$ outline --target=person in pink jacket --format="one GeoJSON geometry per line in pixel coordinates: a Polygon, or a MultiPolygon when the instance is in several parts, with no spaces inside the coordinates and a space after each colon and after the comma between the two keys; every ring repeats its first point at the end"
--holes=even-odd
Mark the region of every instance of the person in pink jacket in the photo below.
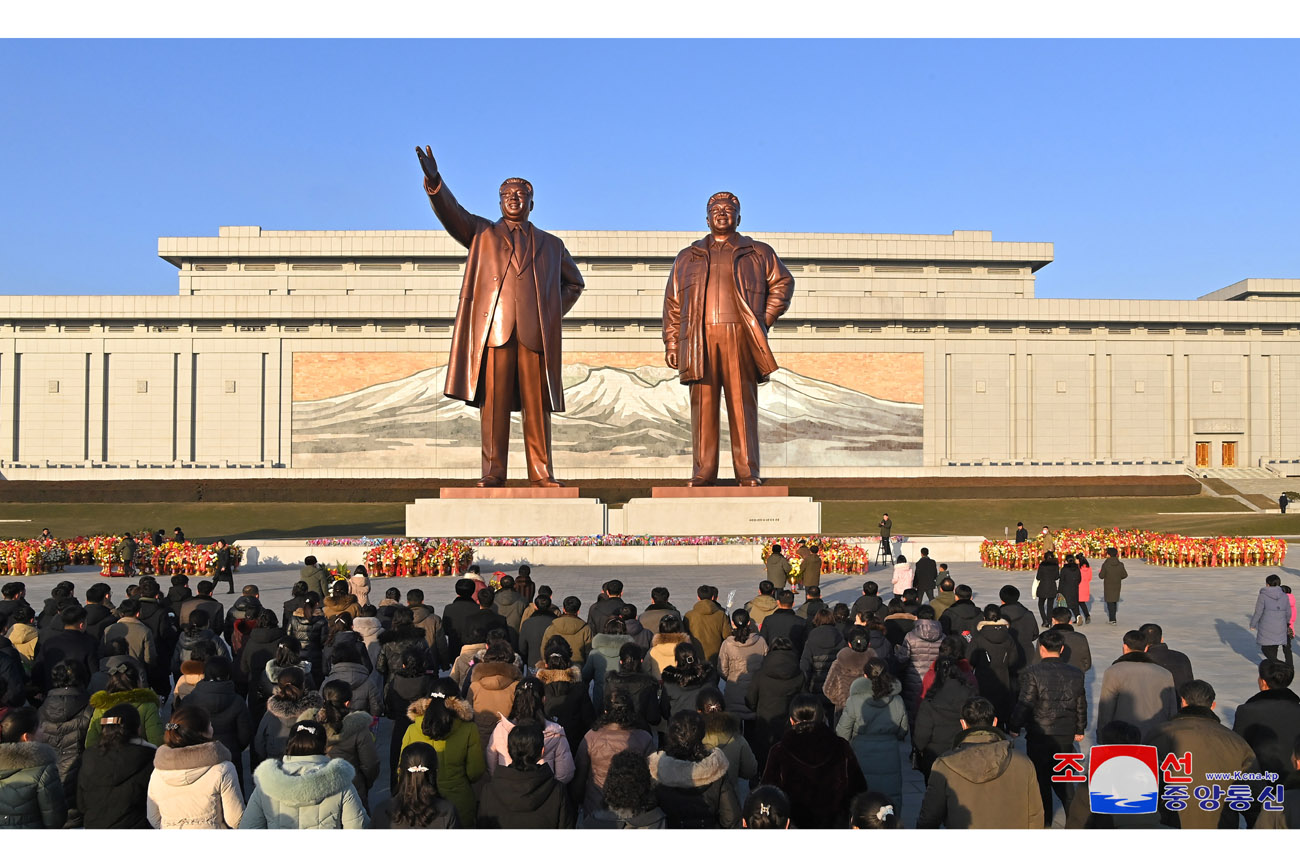
{"type": "Polygon", "coordinates": [[[1075,559],[1080,571],[1080,583],[1078,593],[1079,609],[1082,615],[1076,618],[1076,624],[1090,623],[1090,613],[1089,609],[1090,595],[1090,583],[1093,576],[1093,571],[1086,558],[1082,553],[1077,553],[1075,559]]]}
{"type": "Polygon", "coordinates": [[[913,588],[914,580],[914,573],[912,564],[908,562],[905,556],[899,555],[893,568],[892,581],[893,594],[900,597],[905,590],[913,588]]]}

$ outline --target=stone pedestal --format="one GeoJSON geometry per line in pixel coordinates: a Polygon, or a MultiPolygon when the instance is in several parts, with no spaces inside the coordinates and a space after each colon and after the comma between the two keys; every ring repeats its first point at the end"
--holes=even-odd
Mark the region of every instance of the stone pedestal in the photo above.
{"type": "Polygon", "coordinates": [[[623,509],[623,532],[630,535],[700,536],[707,535],[782,535],[821,534],[821,504],[810,497],[790,497],[770,488],[673,488],[654,488],[651,499],[631,499],[623,509]]]}
{"type": "Polygon", "coordinates": [[[485,537],[583,536],[600,535],[606,532],[606,506],[597,499],[581,497],[577,488],[443,488],[438,499],[420,499],[406,506],[406,535],[413,537],[485,537]]]}

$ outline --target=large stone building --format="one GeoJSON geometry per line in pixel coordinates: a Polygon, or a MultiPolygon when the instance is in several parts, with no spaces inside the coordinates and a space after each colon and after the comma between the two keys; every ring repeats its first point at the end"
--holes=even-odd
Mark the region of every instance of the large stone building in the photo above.
{"type": "MultiPolygon", "coordinates": [[[[1191,301],[1037,299],[1034,274],[1053,260],[1052,244],[994,241],[990,232],[957,231],[949,235],[754,234],[773,245],[797,278],[793,305],[771,334],[782,370],[760,390],[764,474],[774,477],[971,474],[1167,473],[1193,466],[1300,467],[1300,280],[1246,280],[1191,301]]],[[[442,377],[464,264],[464,250],[441,231],[303,232],[224,226],[216,237],[161,238],[158,255],[179,268],[178,296],[33,296],[0,298],[0,475],[6,478],[321,476],[475,478],[479,475],[477,415],[442,395],[442,377]]],[[[588,282],[585,294],[564,322],[567,414],[555,418],[556,463],[563,477],[684,477],[690,466],[687,391],[664,365],[660,321],[664,283],[673,257],[697,232],[560,232],[588,282]]]]}

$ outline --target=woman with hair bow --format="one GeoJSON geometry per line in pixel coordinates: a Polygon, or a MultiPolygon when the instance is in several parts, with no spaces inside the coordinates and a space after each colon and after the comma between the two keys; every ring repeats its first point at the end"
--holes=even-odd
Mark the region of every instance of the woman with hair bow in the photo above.
{"type": "MultiPolygon", "coordinates": [[[[230,753],[222,744],[213,740],[213,731],[208,713],[201,708],[184,706],[174,712],[164,731],[164,744],[157,749],[154,759],[154,772],[149,781],[146,805],[147,820],[151,827],[164,829],[228,829],[238,827],[244,814],[244,803],[230,753]]],[[[105,718],[121,723],[122,714],[116,709],[105,718]]]]}
{"type": "Polygon", "coordinates": [[[293,725],[283,757],[262,762],[254,772],[255,787],[239,825],[239,829],[363,829],[369,826],[369,818],[353,783],[355,769],[344,759],[326,757],[327,733],[323,722],[304,720],[293,725]]]}
{"type": "Polygon", "coordinates": [[[461,827],[454,804],[440,796],[437,780],[438,772],[438,756],[433,746],[423,742],[415,742],[402,751],[392,796],[377,808],[372,826],[377,829],[453,829],[461,827]]]}
{"type": "Polygon", "coordinates": [[[458,698],[459,690],[454,680],[443,678],[436,682],[428,697],[414,700],[407,711],[411,722],[404,735],[402,744],[403,750],[422,742],[432,747],[438,755],[437,785],[443,796],[455,805],[460,826],[470,828],[477,825],[477,803],[472,784],[480,779],[486,771],[486,761],[471,703],[458,698]]]}

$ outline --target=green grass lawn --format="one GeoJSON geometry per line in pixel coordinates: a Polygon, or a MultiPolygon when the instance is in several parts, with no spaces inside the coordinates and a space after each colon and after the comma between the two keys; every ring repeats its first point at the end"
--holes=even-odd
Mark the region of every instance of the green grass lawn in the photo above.
{"type": "MultiPolygon", "coordinates": [[[[1300,514],[1268,515],[1252,513],[1235,501],[1204,496],[1060,499],[885,501],[824,501],[823,523],[826,534],[873,535],[883,510],[890,512],[896,533],[906,535],[982,535],[997,537],[1021,519],[1033,533],[1045,523],[1055,528],[1133,527],[1198,535],[1233,534],[1300,535],[1300,514]],[[1216,511],[1235,512],[1229,515],[1204,513],[1216,511]]],[[[355,536],[387,536],[404,534],[405,506],[399,503],[187,503],[65,504],[0,504],[0,520],[30,520],[0,524],[0,537],[35,537],[46,525],[60,537],[120,532],[160,526],[169,533],[179,524],[190,539],[355,536]]]]}

